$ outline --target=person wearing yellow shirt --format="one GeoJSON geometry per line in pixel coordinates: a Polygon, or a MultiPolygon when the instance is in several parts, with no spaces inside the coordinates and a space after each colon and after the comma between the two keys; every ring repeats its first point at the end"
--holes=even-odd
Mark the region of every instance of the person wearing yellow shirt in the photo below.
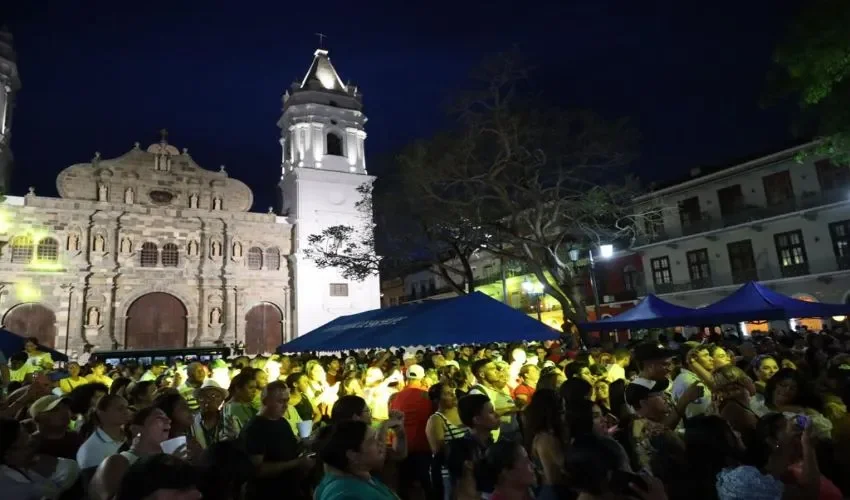
{"type": "Polygon", "coordinates": [[[25,382],[27,375],[38,371],[35,367],[27,363],[28,357],[25,352],[19,352],[10,357],[9,368],[10,382],[25,382]]]}
{"type": "Polygon", "coordinates": [[[77,362],[71,362],[66,366],[70,377],[60,380],[59,385],[60,390],[65,394],[69,393],[75,388],[88,383],[88,380],[80,375],[81,368],[77,362]]]}
{"type": "Polygon", "coordinates": [[[98,360],[93,363],[92,368],[92,373],[86,377],[86,381],[92,383],[101,383],[107,386],[107,388],[111,387],[112,380],[106,373],[106,366],[103,361],[98,360]]]}
{"type": "Polygon", "coordinates": [[[28,357],[27,364],[32,366],[36,369],[49,369],[53,363],[52,356],[47,352],[41,351],[39,341],[36,337],[28,337],[24,345],[24,351],[28,357]]]}

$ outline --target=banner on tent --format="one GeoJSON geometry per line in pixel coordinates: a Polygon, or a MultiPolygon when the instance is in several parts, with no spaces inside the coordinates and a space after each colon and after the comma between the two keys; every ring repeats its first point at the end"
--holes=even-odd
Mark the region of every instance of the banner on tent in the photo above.
{"type": "Polygon", "coordinates": [[[392,326],[408,318],[406,316],[402,316],[400,317],[390,318],[382,320],[371,320],[332,326],[324,329],[329,332],[336,332],[354,329],[371,328],[385,326],[392,326]]]}

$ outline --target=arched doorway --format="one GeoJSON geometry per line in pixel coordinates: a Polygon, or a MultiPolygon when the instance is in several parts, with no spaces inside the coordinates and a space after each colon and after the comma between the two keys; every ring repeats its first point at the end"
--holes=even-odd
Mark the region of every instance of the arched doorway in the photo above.
{"type": "Polygon", "coordinates": [[[247,354],[260,354],[266,352],[275,352],[278,346],[283,343],[282,328],[282,315],[278,307],[270,303],[264,302],[252,307],[245,316],[245,349],[247,354]]]}
{"type": "Polygon", "coordinates": [[[3,319],[3,327],[12,332],[22,336],[38,338],[41,345],[52,348],[55,348],[56,330],[56,317],[54,312],[45,306],[35,303],[27,303],[15,306],[7,313],[3,319]]]}
{"type": "Polygon", "coordinates": [[[153,292],[140,297],[133,302],[127,313],[125,333],[125,348],[132,349],[157,348],[168,348],[187,347],[187,310],[181,301],[172,295],[161,292],[153,292]]]}

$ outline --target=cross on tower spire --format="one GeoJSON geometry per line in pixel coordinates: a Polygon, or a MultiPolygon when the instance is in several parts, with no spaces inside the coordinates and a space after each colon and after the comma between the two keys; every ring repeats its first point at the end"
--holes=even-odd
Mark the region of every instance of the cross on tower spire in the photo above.
{"type": "Polygon", "coordinates": [[[160,130],[161,140],[162,143],[167,143],[168,133],[167,129],[164,128],[160,130]]]}
{"type": "Polygon", "coordinates": [[[319,37],[319,48],[322,49],[324,48],[324,39],[328,37],[322,33],[318,32],[313,34],[319,37]]]}

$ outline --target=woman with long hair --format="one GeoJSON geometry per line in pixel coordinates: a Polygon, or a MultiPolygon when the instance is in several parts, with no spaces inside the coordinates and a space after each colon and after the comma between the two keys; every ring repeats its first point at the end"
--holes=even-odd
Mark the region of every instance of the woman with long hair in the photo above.
{"type": "Polygon", "coordinates": [[[713,374],[714,388],[712,395],[717,414],[723,418],[742,438],[748,444],[752,434],[755,430],[760,414],[764,414],[767,410],[760,410],[761,406],[755,399],[756,393],[756,387],[752,380],[745,372],[736,366],[730,364],[716,369],[713,374]]]}
{"type": "Polygon", "coordinates": [[[192,433],[194,418],[187,402],[178,392],[169,392],[161,395],[156,398],[153,403],[153,407],[158,408],[163,411],[170,421],[170,426],[169,439],[177,437],[186,437],[186,451],[191,462],[200,457],[203,449],[198,440],[192,433]]]}
{"type": "Polygon", "coordinates": [[[108,457],[100,464],[91,481],[89,491],[92,500],[110,500],[117,491],[124,475],[131,465],[144,456],[162,453],[161,443],[169,438],[171,424],[169,419],[161,409],[154,407],[148,407],[136,412],[127,428],[131,437],[130,445],[126,450],[108,457]]]}
{"type": "Polygon", "coordinates": [[[451,493],[449,475],[446,465],[446,448],[452,441],[463,438],[466,430],[461,421],[458,412],[456,395],[453,387],[447,383],[437,383],[429,388],[428,395],[436,411],[428,419],[426,425],[426,436],[433,455],[433,460],[431,466],[431,475],[432,483],[438,491],[442,485],[442,498],[448,500],[451,493]]]}
{"type": "Polygon", "coordinates": [[[778,371],[767,383],[765,389],[765,405],[772,411],[783,413],[788,417],[796,415],[803,415],[810,419],[814,438],[831,439],[832,424],[822,413],[824,406],[822,397],[818,394],[810,380],[798,371],[786,368],[778,371]]]}
{"type": "Polygon", "coordinates": [[[131,414],[127,401],[121,396],[109,394],[100,399],[81,427],[80,434],[86,439],[77,452],[76,459],[83,471],[97,467],[106,458],[116,453],[126,440],[124,426],[130,422],[131,414]]]}
{"type": "Polygon", "coordinates": [[[563,475],[565,444],[568,440],[567,432],[561,414],[563,403],[558,394],[550,389],[537,389],[524,413],[526,445],[533,460],[537,465],[542,474],[542,485],[555,487],[563,483],[563,475]]]}

